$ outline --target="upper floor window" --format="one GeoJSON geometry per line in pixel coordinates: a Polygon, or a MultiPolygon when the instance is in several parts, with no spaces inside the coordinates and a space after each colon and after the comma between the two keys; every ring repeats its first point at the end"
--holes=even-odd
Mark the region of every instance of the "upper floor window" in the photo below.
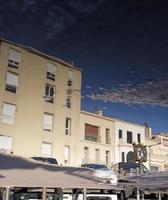
{"type": "Polygon", "coordinates": [[[15,93],[16,93],[16,91],[18,84],[18,75],[14,73],[8,71],[7,73],[6,80],[6,85],[5,89],[10,92],[15,93]]]}
{"type": "Polygon", "coordinates": [[[16,106],[12,104],[6,103],[4,103],[3,106],[2,117],[2,121],[3,123],[14,124],[15,114],[16,106]]]}
{"type": "Polygon", "coordinates": [[[141,141],[141,134],[138,133],[137,136],[137,141],[140,145],[141,141]]]}
{"type": "Polygon", "coordinates": [[[68,71],[68,79],[67,86],[70,87],[72,86],[73,74],[73,72],[72,71],[68,71]]]}
{"type": "Polygon", "coordinates": [[[97,126],[92,125],[88,124],[85,124],[85,140],[94,141],[95,142],[99,142],[100,141],[99,136],[99,127],[97,126]]]}
{"type": "Polygon", "coordinates": [[[45,157],[51,157],[52,155],[52,144],[50,143],[43,142],[42,144],[41,151],[41,155],[45,157]]]}
{"type": "Polygon", "coordinates": [[[8,136],[0,135],[0,150],[2,150],[6,152],[10,152],[12,149],[12,137],[8,136]]]}
{"type": "Polygon", "coordinates": [[[43,121],[43,130],[48,131],[52,131],[53,129],[53,121],[54,115],[53,114],[45,113],[44,112],[43,121]]]}
{"type": "Polygon", "coordinates": [[[122,130],[120,128],[118,134],[119,132],[119,139],[123,138],[122,137],[122,130]]]}
{"type": "Polygon", "coordinates": [[[89,148],[88,147],[84,147],[84,157],[83,161],[84,163],[88,163],[89,161],[89,148]]]}
{"type": "Polygon", "coordinates": [[[46,84],[45,93],[45,101],[48,102],[53,103],[55,92],[55,86],[48,84],[46,84]]]}
{"type": "Polygon", "coordinates": [[[127,132],[127,142],[128,144],[132,144],[132,132],[128,131],[127,132]]]}
{"type": "Polygon", "coordinates": [[[70,146],[67,146],[67,144],[64,148],[64,164],[67,165],[70,163],[70,146]]]}
{"type": "Polygon", "coordinates": [[[8,62],[8,66],[14,68],[19,68],[19,65],[21,57],[21,53],[14,49],[10,49],[9,52],[8,62]]]}
{"type": "Polygon", "coordinates": [[[110,144],[111,143],[110,139],[111,141],[110,134],[110,129],[106,128],[105,133],[105,142],[106,144],[110,144]]]}
{"type": "Polygon", "coordinates": [[[70,110],[72,102],[71,101],[71,97],[67,97],[66,102],[67,109],[68,107],[70,110]]]}
{"type": "Polygon", "coordinates": [[[47,78],[54,81],[56,77],[56,65],[52,64],[53,63],[48,63],[47,66],[47,78]]]}
{"type": "Polygon", "coordinates": [[[99,149],[95,149],[95,162],[98,163],[99,163],[100,159],[100,150],[99,149]]]}
{"type": "Polygon", "coordinates": [[[66,118],[65,129],[65,135],[70,135],[71,133],[71,118],[66,117],[68,118],[66,118]]]}

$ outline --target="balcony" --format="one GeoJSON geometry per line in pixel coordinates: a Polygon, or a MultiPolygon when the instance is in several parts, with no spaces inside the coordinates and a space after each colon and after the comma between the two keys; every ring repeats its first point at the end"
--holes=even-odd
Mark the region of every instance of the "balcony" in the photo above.
{"type": "Polygon", "coordinates": [[[101,137],[100,136],[98,137],[89,136],[85,135],[85,140],[95,142],[99,142],[100,144],[101,140],[101,137]]]}

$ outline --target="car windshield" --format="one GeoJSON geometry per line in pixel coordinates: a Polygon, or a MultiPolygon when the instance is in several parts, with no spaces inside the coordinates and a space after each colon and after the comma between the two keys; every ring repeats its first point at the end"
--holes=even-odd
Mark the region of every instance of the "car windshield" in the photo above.
{"type": "Polygon", "coordinates": [[[98,164],[85,164],[81,166],[91,168],[97,170],[109,171],[109,170],[106,165],[98,164]]]}

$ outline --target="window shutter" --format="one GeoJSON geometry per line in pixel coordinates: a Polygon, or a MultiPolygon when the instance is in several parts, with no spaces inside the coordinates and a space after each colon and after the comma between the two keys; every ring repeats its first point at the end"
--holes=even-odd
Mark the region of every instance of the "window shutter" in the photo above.
{"type": "Polygon", "coordinates": [[[42,147],[41,152],[42,155],[47,157],[51,157],[51,154],[52,144],[48,143],[42,143],[42,147]]]}
{"type": "Polygon", "coordinates": [[[9,60],[11,60],[15,62],[19,63],[21,58],[21,53],[13,49],[10,49],[9,54],[9,60]]]}
{"type": "Polygon", "coordinates": [[[16,74],[9,72],[7,72],[6,84],[7,83],[9,85],[16,86],[17,88],[18,84],[18,76],[16,74]]]}
{"type": "Polygon", "coordinates": [[[6,150],[10,151],[12,148],[12,137],[6,136],[2,136],[1,134],[0,139],[0,149],[5,150],[6,150]]]}
{"type": "Polygon", "coordinates": [[[43,123],[43,129],[48,131],[52,131],[53,121],[53,115],[49,114],[44,114],[43,123]]]}
{"type": "Polygon", "coordinates": [[[72,71],[68,71],[68,80],[71,80],[72,82],[73,78],[73,72],[72,71]]]}
{"type": "Polygon", "coordinates": [[[69,157],[69,146],[65,146],[64,151],[64,158],[68,159],[69,157]]]}
{"type": "Polygon", "coordinates": [[[16,106],[11,104],[5,103],[3,105],[3,113],[2,122],[7,123],[13,124],[14,123],[14,119],[15,115],[16,106]]]}
{"type": "Polygon", "coordinates": [[[52,74],[56,75],[56,66],[54,64],[50,63],[48,63],[47,66],[47,72],[51,73],[52,74]]]}

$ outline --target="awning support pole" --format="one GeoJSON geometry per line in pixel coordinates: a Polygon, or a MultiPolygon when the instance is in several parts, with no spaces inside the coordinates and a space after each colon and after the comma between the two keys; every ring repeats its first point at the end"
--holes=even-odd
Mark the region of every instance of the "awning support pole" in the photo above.
{"type": "Polygon", "coordinates": [[[10,189],[11,188],[7,187],[5,189],[5,195],[4,200],[9,200],[9,197],[10,189]]]}
{"type": "Polygon", "coordinates": [[[43,187],[42,190],[42,200],[46,200],[46,187],[43,187]]]}
{"type": "Polygon", "coordinates": [[[137,190],[137,200],[140,200],[140,191],[138,187],[137,190]]]}
{"type": "Polygon", "coordinates": [[[161,193],[158,193],[158,200],[161,200],[161,193]]]}
{"type": "Polygon", "coordinates": [[[87,200],[87,192],[86,188],[83,188],[83,200],[87,200]]]}

